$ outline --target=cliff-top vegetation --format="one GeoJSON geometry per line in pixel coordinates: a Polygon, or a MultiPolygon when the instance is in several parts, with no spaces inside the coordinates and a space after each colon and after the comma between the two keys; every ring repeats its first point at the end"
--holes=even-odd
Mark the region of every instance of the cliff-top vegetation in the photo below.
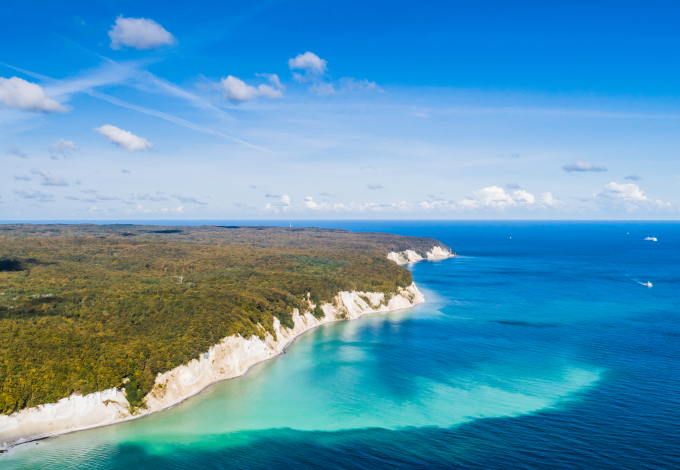
{"type": "Polygon", "coordinates": [[[338,230],[254,227],[175,227],[116,225],[18,225],[0,225],[0,413],[8,414],[26,407],[53,402],[75,393],[86,394],[124,385],[131,406],[140,406],[145,395],[152,389],[156,375],[196,358],[226,336],[238,334],[247,337],[272,333],[274,316],[285,326],[292,326],[292,309],[308,310],[307,293],[313,302],[330,301],[341,290],[393,292],[412,283],[411,272],[385,259],[388,251],[412,249],[422,254],[436,245],[444,246],[435,240],[374,233],[355,233],[338,230]]]}

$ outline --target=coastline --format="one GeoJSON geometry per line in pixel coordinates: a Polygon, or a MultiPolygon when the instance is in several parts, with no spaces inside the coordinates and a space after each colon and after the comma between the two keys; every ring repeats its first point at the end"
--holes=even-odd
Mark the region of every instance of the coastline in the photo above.
{"type": "MultiPolygon", "coordinates": [[[[57,402],[19,411],[10,415],[0,415],[0,453],[25,443],[66,434],[129,421],[168,409],[200,393],[211,385],[220,381],[243,376],[254,365],[282,354],[297,337],[319,326],[329,323],[358,319],[365,314],[401,310],[425,302],[425,298],[413,283],[405,289],[401,288],[388,299],[381,293],[351,292],[339,292],[331,304],[321,305],[325,317],[318,319],[308,312],[301,315],[296,308],[293,312],[294,325],[292,329],[281,327],[277,318],[274,324],[276,337],[266,333],[264,340],[256,336],[246,339],[239,336],[226,337],[198,358],[157,376],[155,387],[145,398],[147,408],[136,414],[131,414],[124,390],[113,388],[84,396],[72,395],[57,402]]],[[[456,255],[437,246],[424,258],[412,252],[389,253],[387,257],[398,264],[413,263],[421,260],[445,259],[456,255]]]]}

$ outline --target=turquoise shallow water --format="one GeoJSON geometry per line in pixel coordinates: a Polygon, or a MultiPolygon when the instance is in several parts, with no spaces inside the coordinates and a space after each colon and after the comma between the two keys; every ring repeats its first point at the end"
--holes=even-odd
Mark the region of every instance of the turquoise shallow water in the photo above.
{"type": "Polygon", "coordinates": [[[427,297],[427,303],[406,311],[366,316],[356,321],[326,325],[302,336],[283,355],[254,367],[245,377],[216,384],[203,393],[170,410],[135,421],[20,446],[0,458],[1,468],[420,468],[679,468],[680,404],[680,224],[462,223],[380,223],[336,222],[330,225],[356,230],[373,230],[434,237],[452,246],[461,256],[450,260],[412,265],[415,281],[427,297]],[[660,238],[657,243],[642,241],[648,234],[660,238]],[[650,289],[640,284],[649,281],[655,285],[650,289]]]}

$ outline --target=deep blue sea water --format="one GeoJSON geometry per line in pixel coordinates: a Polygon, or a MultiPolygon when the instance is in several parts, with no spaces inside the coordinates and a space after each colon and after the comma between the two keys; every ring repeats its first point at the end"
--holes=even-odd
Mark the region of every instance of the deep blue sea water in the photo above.
{"type": "Polygon", "coordinates": [[[415,281],[427,297],[427,303],[406,311],[366,316],[356,321],[327,325],[302,336],[283,355],[254,367],[244,378],[221,382],[173,409],[132,422],[58,437],[17,447],[0,458],[0,468],[157,469],[313,468],[610,469],[680,469],[680,223],[394,222],[355,222],[339,221],[307,224],[433,237],[451,246],[460,255],[455,259],[411,265],[415,281]],[[656,236],[659,242],[644,241],[645,236],[656,236]]]}

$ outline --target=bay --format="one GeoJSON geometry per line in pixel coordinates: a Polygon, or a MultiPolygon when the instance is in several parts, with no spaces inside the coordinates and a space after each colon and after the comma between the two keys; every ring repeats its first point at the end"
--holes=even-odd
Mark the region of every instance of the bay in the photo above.
{"type": "Polygon", "coordinates": [[[172,409],[134,421],[22,445],[0,457],[0,468],[41,468],[117,469],[128,468],[465,468],[679,468],[680,409],[680,224],[645,222],[402,222],[317,221],[297,224],[433,237],[453,247],[458,258],[408,266],[428,302],[412,309],[323,326],[300,337],[285,354],[252,368],[245,377],[221,382],[172,409]],[[657,237],[658,242],[644,241],[647,236],[657,237]]]}

